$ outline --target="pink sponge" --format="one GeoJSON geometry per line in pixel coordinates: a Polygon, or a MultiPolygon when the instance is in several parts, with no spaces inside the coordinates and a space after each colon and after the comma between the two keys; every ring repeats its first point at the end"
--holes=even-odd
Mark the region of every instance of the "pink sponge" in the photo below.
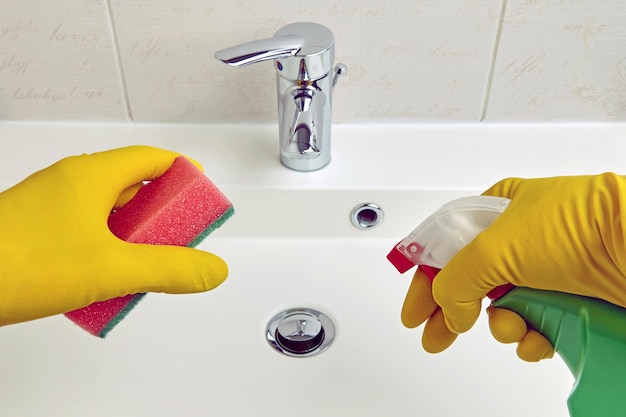
{"type": "MultiPolygon", "coordinates": [[[[196,167],[183,156],[176,158],[172,166],[160,177],[144,186],[127,204],[111,213],[108,220],[110,230],[118,237],[128,242],[161,245],[171,245],[195,247],[209,234],[224,223],[234,212],[232,205],[222,192],[196,167]]],[[[66,313],[64,315],[91,334],[103,338],[112,330],[145,295],[145,293],[124,296],[101,302],[97,302],[83,308],[66,313]]]]}

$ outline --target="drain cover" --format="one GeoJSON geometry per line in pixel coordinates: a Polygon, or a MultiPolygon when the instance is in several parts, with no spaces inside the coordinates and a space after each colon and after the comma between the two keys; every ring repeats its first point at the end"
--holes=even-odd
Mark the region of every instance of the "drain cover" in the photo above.
{"type": "Polygon", "coordinates": [[[314,356],[326,350],[332,342],[335,336],[335,330],[332,321],[324,314],[316,310],[308,308],[293,308],[284,311],[274,316],[268,324],[266,334],[267,341],[275,350],[288,356],[301,357],[314,356]]]}

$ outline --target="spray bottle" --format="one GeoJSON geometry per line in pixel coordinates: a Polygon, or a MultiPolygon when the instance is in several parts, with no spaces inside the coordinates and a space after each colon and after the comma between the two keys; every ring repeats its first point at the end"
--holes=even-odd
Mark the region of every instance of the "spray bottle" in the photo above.
{"type": "MultiPolygon", "coordinates": [[[[512,310],[524,318],[528,325],[548,338],[575,378],[575,383],[568,399],[568,407],[571,417],[614,417],[626,414],[626,309],[598,299],[559,292],[506,285],[494,289],[488,295],[493,306],[512,310]]],[[[432,281],[440,269],[462,248],[487,227],[508,207],[510,200],[501,197],[485,196],[463,197],[447,203],[423,222],[404,239],[393,248],[387,257],[401,274],[418,265],[432,281]]]]}

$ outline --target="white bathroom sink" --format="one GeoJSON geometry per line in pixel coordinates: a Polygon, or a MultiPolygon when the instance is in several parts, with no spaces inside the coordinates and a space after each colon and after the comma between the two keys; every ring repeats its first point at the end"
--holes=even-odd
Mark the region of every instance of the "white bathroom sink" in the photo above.
{"type": "Polygon", "coordinates": [[[294,172],[280,165],[274,125],[219,126],[175,125],[1,123],[0,188],[5,188],[64,156],[133,144],[147,144],[179,150],[202,162],[209,177],[232,199],[237,214],[199,246],[225,258],[231,267],[228,281],[210,293],[191,295],[150,294],[104,341],[89,335],[61,316],[0,328],[0,415],[9,417],[140,416],[328,416],[393,417],[418,416],[567,416],[566,400],[574,380],[559,358],[533,365],[517,360],[513,346],[500,345],[490,337],[483,314],[478,324],[441,355],[423,353],[420,343],[421,331],[403,328],[398,317],[411,274],[399,275],[385,258],[387,251],[441,204],[456,197],[476,194],[503,177],[561,175],[624,171],[626,125],[454,125],[334,126],[332,163],[318,172],[294,172]],[[272,349],[265,339],[266,324],[276,313],[291,307],[312,307],[328,315],[336,326],[336,339],[326,351],[315,357],[297,358],[284,356],[272,349]],[[352,208],[363,202],[377,203],[384,212],[384,221],[373,229],[359,230],[349,221],[352,208]]]}

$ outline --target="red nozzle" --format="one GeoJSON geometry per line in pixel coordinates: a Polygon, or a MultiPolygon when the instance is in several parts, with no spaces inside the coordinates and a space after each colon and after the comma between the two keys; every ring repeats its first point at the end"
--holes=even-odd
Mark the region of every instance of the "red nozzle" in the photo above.
{"type": "Polygon", "coordinates": [[[415,266],[415,264],[405,256],[398,250],[396,244],[392,249],[387,256],[387,258],[394,266],[400,273],[404,273],[409,270],[415,266]]]}

